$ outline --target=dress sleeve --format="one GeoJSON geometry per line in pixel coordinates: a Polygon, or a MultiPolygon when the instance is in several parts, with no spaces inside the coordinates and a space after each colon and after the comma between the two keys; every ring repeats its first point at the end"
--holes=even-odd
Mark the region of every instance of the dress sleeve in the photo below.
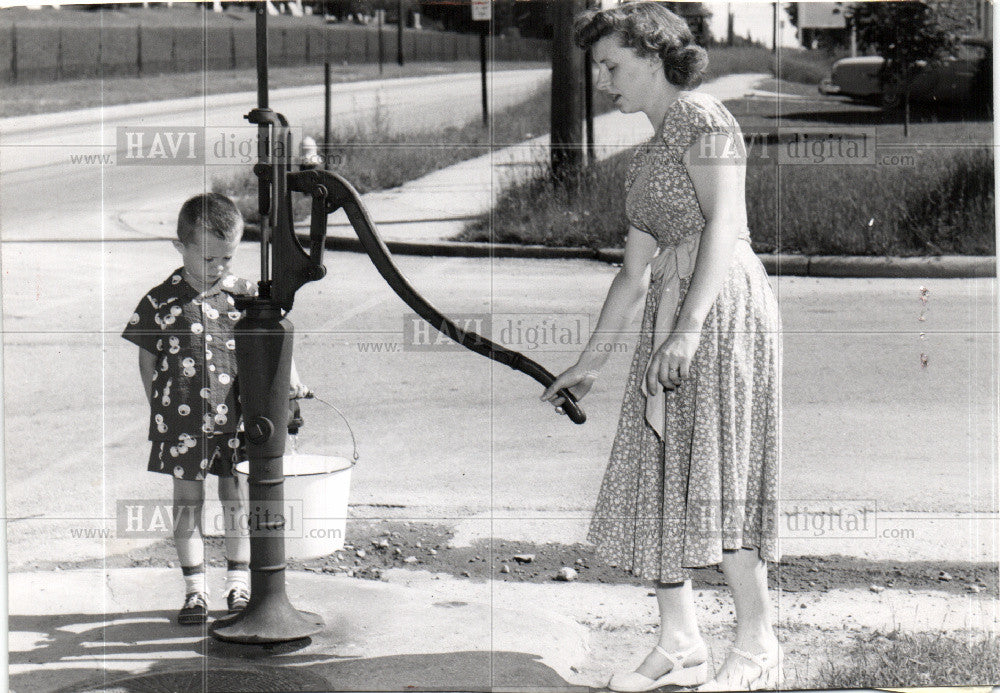
{"type": "Polygon", "coordinates": [[[735,132],[731,118],[724,106],[713,99],[691,99],[682,99],[677,105],[677,113],[672,119],[672,127],[664,128],[663,135],[664,141],[680,156],[704,134],[719,133],[735,136],[735,132]]]}
{"type": "Polygon", "coordinates": [[[123,338],[151,353],[156,354],[155,342],[162,331],[155,322],[155,300],[151,294],[147,294],[137,305],[122,334],[123,338]]]}

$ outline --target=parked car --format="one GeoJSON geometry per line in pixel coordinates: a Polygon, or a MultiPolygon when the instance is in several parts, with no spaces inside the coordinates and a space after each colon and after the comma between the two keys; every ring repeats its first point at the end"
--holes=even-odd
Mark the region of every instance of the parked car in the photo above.
{"type": "MultiPolygon", "coordinates": [[[[990,42],[968,38],[961,42],[958,54],[930,64],[922,61],[917,64],[918,69],[911,83],[911,100],[915,102],[934,103],[957,103],[973,98],[975,91],[984,85],[983,73],[991,68],[992,58],[992,47],[990,42]]],[[[880,72],[885,60],[879,56],[861,56],[840,59],[833,64],[830,76],[820,81],[819,90],[822,94],[846,96],[861,100],[878,102],[887,107],[898,105],[904,96],[903,86],[897,81],[890,80],[884,84],[880,79],[880,72]]]]}

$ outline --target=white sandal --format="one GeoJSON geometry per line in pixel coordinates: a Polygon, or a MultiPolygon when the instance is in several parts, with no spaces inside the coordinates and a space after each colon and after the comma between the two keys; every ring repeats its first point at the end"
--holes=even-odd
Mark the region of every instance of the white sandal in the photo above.
{"type": "Polygon", "coordinates": [[[674,653],[668,652],[658,644],[654,648],[671,663],[671,669],[664,675],[656,679],[652,679],[635,671],[616,674],[610,680],[608,688],[619,693],[640,693],[654,690],[663,686],[671,685],[691,687],[697,686],[708,680],[708,665],[706,661],[690,666],[685,666],[684,661],[701,648],[706,647],[702,641],[687,650],[674,653]]]}
{"type": "Polygon", "coordinates": [[[764,654],[755,654],[733,647],[729,651],[755,664],[760,670],[758,674],[752,678],[747,678],[744,673],[739,684],[735,685],[731,683],[721,684],[714,678],[703,685],[699,686],[697,690],[714,692],[739,690],[743,691],[776,690],[782,685],[784,678],[782,669],[783,663],[783,651],[779,645],[774,661],[768,661],[768,657],[764,654]]]}

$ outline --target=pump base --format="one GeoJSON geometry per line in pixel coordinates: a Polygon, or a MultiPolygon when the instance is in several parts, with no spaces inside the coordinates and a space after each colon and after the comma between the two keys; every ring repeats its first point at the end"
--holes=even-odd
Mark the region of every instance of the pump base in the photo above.
{"type": "Polygon", "coordinates": [[[209,630],[214,637],[222,641],[249,644],[281,643],[305,638],[319,633],[324,628],[324,621],[318,614],[298,610],[293,607],[283,590],[276,594],[266,595],[256,602],[252,596],[247,609],[243,612],[214,621],[209,630]]]}

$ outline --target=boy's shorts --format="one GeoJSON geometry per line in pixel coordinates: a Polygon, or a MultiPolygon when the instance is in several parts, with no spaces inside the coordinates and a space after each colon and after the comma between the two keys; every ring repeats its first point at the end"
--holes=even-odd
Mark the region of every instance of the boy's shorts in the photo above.
{"type": "Polygon", "coordinates": [[[200,481],[209,473],[222,477],[232,477],[234,464],[247,459],[245,434],[241,432],[232,432],[200,437],[195,437],[185,433],[180,435],[177,441],[153,441],[147,468],[150,471],[169,474],[178,479],[200,481]]]}

